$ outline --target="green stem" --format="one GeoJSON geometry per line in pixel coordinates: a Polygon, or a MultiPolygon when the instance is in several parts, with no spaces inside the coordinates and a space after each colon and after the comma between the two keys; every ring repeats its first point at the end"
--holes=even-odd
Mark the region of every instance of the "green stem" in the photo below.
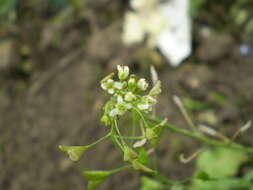
{"type": "Polygon", "coordinates": [[[116,134],[117,131],[115,130],[117,130],[115,124],[114,120],[110,123],[112,123],[111,131],[111,135],[113,143],[123,151],[123,147],[119,141],[116,134]]]}
{"type": "Polygon", "coordinates": [[[117,168],[111,171],[114,173],[117,173],[124,170],[128,169],[132,167],[132,165],[126,165],[119,168],[117,168]]]}
{"type": "MultiPolygon", "coordinates": [[[[182,135],[187,136],[202,142],[208,145],[212,146],[230,148],[235,149],[243,151],[250,153],[253,153],[253,148],[249,147],[246,147],[236,143],[232,142],[224,142],[216,140],[211,139],[202,135],[203,134],[198,133],[194,133],[187,130],[176,127],[170,124],[165,124],[164,127],[171,131],[182,135]]],[[[148,120],[158,123],[162,122],[158,119],[154,118],[150,118],[147,116],[146,116],[148,120]]]]}
{"type": "Polygon", "coordinates": [[[122,137],[122,136],[118,127],[117,122],[118,121],[114,120],[114,123],[116,131],[118,134],[118,136],[122,144],[125,145],[126,144],[123,138],[122,137]]]}
{"type": "Polygon", "coordinates": [[[144,138],[143,136],[119,136],[115,135],[115,137],[120,138],[132,140],[140,140],[144,138]]]}
{"type": "MultiPolygon", "coordinates": [[[[143,115],[137,108],[133,107],[133,110],[135,110],[141,118],[146,128],[147,127],[148,127],[147,123],[143,115]]],[[[142,134],[144,137],[145,133],[144,129],[142,125],[140,125],[142,134]]]]}
{"type": "Polygon", "coordinates": [[[88,148],[90,148],[98,144],[111,136],[111,132],[108,133],[108,134],[100,138],[96,141],[91,144],[87,145],[88,148]]]}

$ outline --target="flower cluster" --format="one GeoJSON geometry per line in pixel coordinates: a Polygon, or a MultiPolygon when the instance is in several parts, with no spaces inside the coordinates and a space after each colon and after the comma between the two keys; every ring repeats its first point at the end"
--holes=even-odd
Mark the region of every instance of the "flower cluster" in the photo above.
{"type": "Polygon", "coordinates": [[[150,91],[147,95],[142,95],[144,91],[146,91],[149,85],[143,77],[139,79],[134,75],[129,75],[129,68],[126,66],[122,66],[118,65],[117,68],[118,72],[117,74],[119,80],[114,80],[115,73],[112,73],[104,78],[101,82],[101,88],[113,96],[111,98],[104,107],[104,113],[101,120],[104,124],[109,125],[110,123],[110,118],[114,118],[118,116],[121,116],[127,112],[128,110],[135,109],[146,112],[151,111],[153,106],[156,104],[157,100],[156,101],[157,95],[161,93],[161,85],[159,80],[154,87],[150,91]]]}

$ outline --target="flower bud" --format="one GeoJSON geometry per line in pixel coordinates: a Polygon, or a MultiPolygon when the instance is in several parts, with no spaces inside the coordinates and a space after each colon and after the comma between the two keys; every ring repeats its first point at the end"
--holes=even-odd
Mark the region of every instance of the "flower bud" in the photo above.
{"type": "Polygon", "coordinates": [[[161,93],[161,82],[159,81],[157,81],[154,87],[150,90],[149,95],[153,97],[155,97],[161,93]]]}
{"type": "Polygon", "coordinates": [[[114,86],[114,81],[111,79],[107,79],[109,80],[105,80],[101,82],[101,86],[103,90],[107,90],[113,88],[114,86]]]}
{"type": "Polygon", "coordinates": [[[101,119],[101,121],[104,125],[109,126],[111,124],[110,119],[107,115],[103,115],[101,119]]]}
{"type": "Polygon", "coordinates": [[[137,84],[137,86],[140,90],[145,91],[147,89],[148,85],[148,84],[144,78],[143,78],[139,79],[139,80],[137,84]]]}
{"type": "Polygon", "coordinates": [[[127,107],[125,102],[121,103],[116,104],[116,107],[119,111],[118,115],[122,115],[127,111],[127,107]]]}
{"type": "Polygon", "coordinates": [[[126,79],[128,77],[129,73],[129,67],[127,66],[122,66],[118,65],[117,67],[118,71],[118,78],[122,81],[126,79]]]}
{"type": "Polygon", "coordinates": [[[135,75],[131,75],[129,80],[128,81],[128,88],[130,91],[134,91],[137,85],[137,77],[135,75]]]}

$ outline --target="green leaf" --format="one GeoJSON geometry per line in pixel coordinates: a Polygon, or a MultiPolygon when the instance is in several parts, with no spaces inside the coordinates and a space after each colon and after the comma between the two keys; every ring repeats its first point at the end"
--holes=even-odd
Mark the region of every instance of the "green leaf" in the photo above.
{"type": "Polygon", "coordinates": [[[99,185],[105,181],[103,180],[91,180],[93,181],[88,181],[88,183],[87,190],[93,190],[94,189],[99,185]]]}
{"type": "Polygon", "coordinates": [[[156,137],[151,140],[151,142],[152,146],[156,147],[160,140],[161,136],[163,133],[164,126],[167,122],[167,118],[166,118],[162,121],[160,121],[162,122],[152,128],[156,135],[156,137]]]}
{"type": "Polygon", "coordinates": [[[184,189],[183,185],[179,184],[176,184],[172,186],[170,190],[183,190],[184,189]]]}
{"type": "Polygon", "coordinates": [[[202,171],[204,172],[212,178],[219,178],[231,176],[235,175],[240,166],[243,162],[247,160],[247,155],[244,153],[236,150],[225,148],[218,148],[204,152],[198,157],[197,164],[197,168],[202,171]]]}
{"type": "Polygon", "coordinates": [[[188,189],[191,190],[233,190],[231,189],[238,190],[245,189],[249,190],[252,185],[251,185],[245,180],[238,178],[221,178],[219,179],[214,181],[210,181],[194,180],[194,181],[193,185],[188,189]]]}
{"type": "Polygon", "coordinates": [[[197,179],[204,181],[211,181],[216,179],[210,177],[206,172],[202,171],[201,171],[197,173],[196,178],[197,179]]]}
{"type": "Polygon", "coordinates": [[[139,149],[139,153],[138,160],[141,164],[148,165],[149,163],[149,159],[148,154],[144,147],[142,147],[139,149]]]}
{"type": "Polygon", "coordinates": [[[192,0],[191,2],[190,11],[190,15],[193,16],[197,16],[199,10],[204,4],[207,0],[192,0]]]}
{"type": "Polygon", "coordinates": [[[88,180],[88,185],[87,189],[90,190],[95,189],[96,187],[102,183],[113,174],[116,173],[112,170],[110,171],[84,171],[83,173],[84,177],[88,180]]]}
{"type": "Polygon", "coordinates": [[[17,3],[17,0],[0,0],[0,16],[4,15],[13,10],[15,7],[17,3]]]}
{"type": "Polygon", "coordinates": [[[229,101],[228,98],[225,94],[218,92],[212,92],[209,94],[209,98],[217,103],[221,105],[223,105],[229,101]]]}
{"type": "Polygon", "coordinates": [[[159,182],[151,178],[147,177],[142,177],[141,180],[141,189],[139,190],[159,190],[164,189],[163,183],[162,185],[160,182],[159,182]]]}
{"type": "Polygon", "coordinates": [[[82,156],[84,153],[88,148],[87,146],[66,146],[60,145],[59,148],[61,150],[66,154],[68,155],[71,160],[75,162],[79,161],[82,156]]]}
{"type": "Polygon", "coordinates": [[[87,189],[90,190],[94,189],[96,187],[102,183],[108,178],[112,175],[128,168],[129,168],[129,165],[128,165],[120,168],[118,168],[111,170],[101,170],[87,171],[83,171],[83,175],[88,181],[88,185],[87,189]]]}

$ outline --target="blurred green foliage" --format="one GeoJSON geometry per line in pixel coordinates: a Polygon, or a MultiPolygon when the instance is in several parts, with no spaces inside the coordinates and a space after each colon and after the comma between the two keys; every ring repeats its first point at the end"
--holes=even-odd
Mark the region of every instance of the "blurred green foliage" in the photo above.
{"type": "Polygon", "coordinates": [[[204,152],[198,157],[197,162],[197,169],[198,169],[196,177],[193,181],[193,183],[189,190],[220,190],[243,189],[248,189],[246,190],[252,189],[253,172],[247,173],[243,178],[239,178],[235,177],[238,172],[239,168],[242,164],[248,160],[248,158],[246,154],[242,152],[230,149],[224,148],[218,148],[204,152]]]}
{"type": "Polygon", "coordinates": [[[4,16],[15,8],[17,1],[18,0],[1,0],[0,3],[0,16],[4,16]]]}
{"type": "Polygon", "coordinates": [[[159,182],[151,178],[145,176],[141,178],[141,184],[142,182],[141,189],[139,190],[160,190],[164,189],[163,183],[162,185],[160,182],[159,182]]]}
{"type": "Polygon", "coordinates": [[[203,101],[197,100],[187,97],[186,97],[184,98],[183,99],[183,103],[187,110],[188,109],[189,111],[200,110],[206,110],[206,109],[210,108],[210,105],[207,103],[203,101]]]}
{"type": "Polygon", "coordinates": [[[195,16],[197,15],[199,10],[202,6],[207,0],[192,0],[191,2],[190,11],[190,15],[194,17],[195,16]]]}

